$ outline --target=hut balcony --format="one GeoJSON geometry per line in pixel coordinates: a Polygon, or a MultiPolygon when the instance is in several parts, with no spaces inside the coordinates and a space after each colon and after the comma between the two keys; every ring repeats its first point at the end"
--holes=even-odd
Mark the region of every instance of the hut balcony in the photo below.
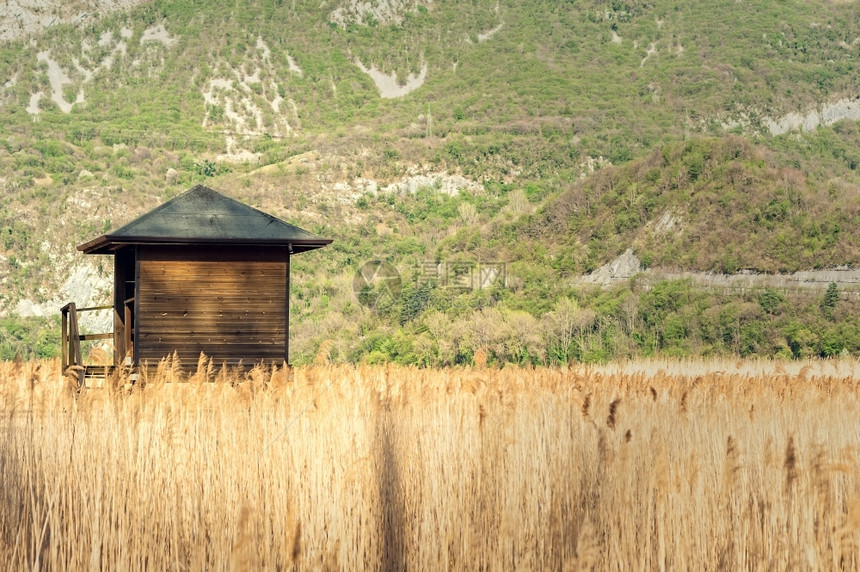
{"type": "MultiPolygon", "coordinates": [[[[116,371],[119,361],[115,355],[116,343],[116,332],[80,333],[80,314],[104,311],[113,309],[113,305],[106,305],[78,308],[73,301],[61,307],[61,362],[63,375],[71,376],[77,383],[79,388],[88,383],[98,383],[116,371]],[[82,342],[102,342],[97,345],[89,344],[91,347],[85,356],[82,342]]],[[[131,364],[131,359],[129,355],[123,362],[126,366],[131,364]]],[[[130,343],[125,347],[133,347],[130,343]]]]}

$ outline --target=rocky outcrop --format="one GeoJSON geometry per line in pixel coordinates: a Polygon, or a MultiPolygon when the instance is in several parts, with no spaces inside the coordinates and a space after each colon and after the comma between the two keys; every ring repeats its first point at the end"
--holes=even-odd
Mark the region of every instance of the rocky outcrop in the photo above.
{"type": "Polygon", "coordinates": [[[8,41],[40,33],[47,28],[62,24],[84,24],[99,18],[112,11],[127,9],[145,2],[147,0],[90,0],[86,2],[69,2],[65,0],[18,0],[14,1],[0,2],[0,35],[0,42],[8,41]]]}
{"type": "Polygon", "coordinates": [[[810,132],[821,126],[827,126],[842,120],[860,120],[860,97],[846,98],[824,104],[817,109],[810,110],[805,113],[794,112],[778,118],[765,118],[763,122],[771,134],[775,136],[794,131],[810,132]]]}

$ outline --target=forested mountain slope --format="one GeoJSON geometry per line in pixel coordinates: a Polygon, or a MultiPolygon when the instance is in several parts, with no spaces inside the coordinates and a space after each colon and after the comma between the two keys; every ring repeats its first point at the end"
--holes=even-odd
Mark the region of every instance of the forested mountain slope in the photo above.
{"type": "Polygon", "coordinates": [[[857,2],[595,2],[322,1],[175,1],[22,4],[0,38],[0,311],[2,355],[55,352],[53,328],[25,316],[52,313],[67,300],[100,301],[109,282],[104,259],[85,260],[73,246],[123,223],[200,182],[337,241],[329,248],[295,258],[294,359],[312,360],[322,341],[330,359],[389,359],[425,363],[468,362],[479,348],[498,361],[550,362],[664,352],[810,355],[860,351],[855,295],[844,288],[833,296],[774,289],[727,293],[676,281],[646,285],[635,280],[600,289],[577,280],[631,249],[645,267],[685,271],[778,273],[858,265],[860,130],[860,15],[857,2]],[[403,278],[399,294],[372,307],[352,290],[355,273],[365,261],[388,261],[403,278]],[[493,281],[469,278],[482,266],[492,270],[493,281]],[[652,309],[659,292],[672,293],[652,309]]]}

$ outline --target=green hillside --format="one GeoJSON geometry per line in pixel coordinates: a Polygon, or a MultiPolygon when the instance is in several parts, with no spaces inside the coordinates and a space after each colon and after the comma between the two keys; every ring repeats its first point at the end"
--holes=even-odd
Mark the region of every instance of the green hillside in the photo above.
{"type": "Polygon", "coordinates": [[[860,233],[860,15],[857,3],[788,1],[758,5],[735,2],[417,2],[155,1],[0,43],[0,358],[57,351],[50,324],[25,316],[68,296],[70,275],[84,267],[95,280],[107,270],[75,253],[74,246],[124,222],[200,182],[335,240],[332,247],[294,259],[294,360],[313,360],[322,344],[330,360],[389,360],[427,364],[466,363],[481,348],[494,360],[539,363],[663,353],[807,356],[860,352],[859,297],[852,292],[763,288],[731,293],[683,280],[631,279],[600,288],[577,279],[631,250],[649,270],[782,273],[858,265],[860,233]],[[401,294],[371,306],[353,292],[353,276],[364,262],[377,259],[391,263],[404,279],[401,294]],[[504,271],[504,281],[465,284],[482,266],[504,271]]]}

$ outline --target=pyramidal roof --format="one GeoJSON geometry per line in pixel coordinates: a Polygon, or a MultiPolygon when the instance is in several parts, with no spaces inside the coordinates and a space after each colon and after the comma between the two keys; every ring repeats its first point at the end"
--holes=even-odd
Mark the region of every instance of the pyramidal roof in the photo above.
{"type": "Polygon", "coordinates": [[[77,249],[89,254],[108,254],[122,246],[138,244],[168,244],[187,245],[192,244],[293,246],[293,253],[318,248],[331,243],[332,239],[324,239],[275,217],[230,198],[202,185],[198,185],[132,221],[118,229],[80,245],[77,249]]]}

